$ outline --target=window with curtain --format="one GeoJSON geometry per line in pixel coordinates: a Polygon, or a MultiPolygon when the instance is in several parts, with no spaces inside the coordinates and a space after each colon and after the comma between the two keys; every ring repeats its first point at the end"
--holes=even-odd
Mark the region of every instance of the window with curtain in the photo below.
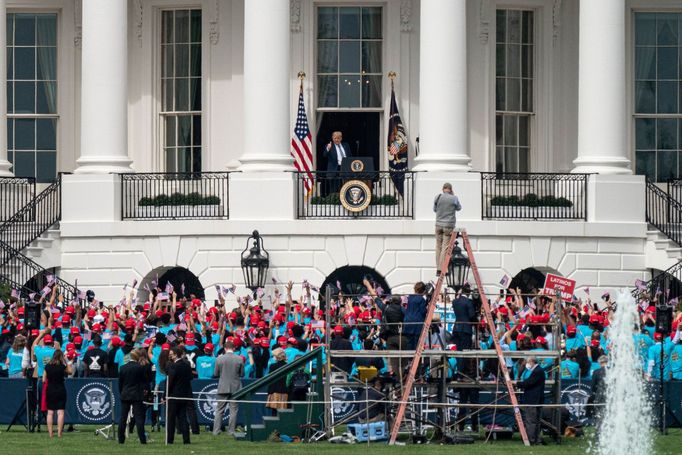
{"type": "Polygon", "coordinates": [[[37,182],[44,183],[53,182],[57,175],[57,138],[58,116],[57,93],[57,13],[40,14],[26,13],[7,13],[7,141],[8,159],[12,163],[14,175],[22,177],[35,177],[37,182]]]}
{"type": "Polygon", "coordinates": [[[496,115],[495,137],[496,141],[496,155],[495,164],[496,172],[521,173],[530,172],[531,138],[531,128],[534,115],[534,99],[533,92],[535,72],[534,65],[534,12],[525,10],[501,9],[496,11],[496,87],[495,91],[496,115]]]}
{"type": "Polygon", "coordinates": [[[165,161],[165,172],[201,172],[201,133],[202,107],[201,103],[202,63],[202,38],[201,9],[179,9],[162,11],[161,68],[162,108],[161,114],[162,136],[161,140],[165,161]]]}
{"type": "Polygon", "coordinates": [[[380,108],[382,104],[381,84],[382,80],[382,7],[318,7],[317,12],[317,108],[380,108]]]}
{"type": "Polygon", "coordinates": [[[682,73],[680,69],[682,49],[682,13],[668,13],[643,12],[635,14],[634,112],[636,173],[660,182],[680,178],[682,170],[682,100],[680,96],[682,81],[682,73]]]}

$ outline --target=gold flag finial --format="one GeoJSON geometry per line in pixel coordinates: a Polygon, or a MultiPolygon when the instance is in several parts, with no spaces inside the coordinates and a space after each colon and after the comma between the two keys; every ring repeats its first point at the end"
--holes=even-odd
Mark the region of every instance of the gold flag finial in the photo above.
{"type": "Polygon", "coordinates": [[[299,71],[297,77],[298,75],[298,77],[301,81],[306,77],[306,73],[303,71],[299,71]]]}
{"type": "Polygon", "coordinates": [[[392,81],[397,77],[397,73],[394,71],[389,71],[388,74],[388,76],[391,80],[392,81]]]}

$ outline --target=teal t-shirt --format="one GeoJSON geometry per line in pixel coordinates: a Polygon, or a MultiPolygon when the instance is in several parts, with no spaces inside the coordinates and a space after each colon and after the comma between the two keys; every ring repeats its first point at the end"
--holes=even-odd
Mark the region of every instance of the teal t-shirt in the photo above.
{"type": "Polygon", "coordinates": [[[37,363],[37,369],[38,377],[41,378],[43,374],[45,365],[47,365],[51,360],[54,354],[55,350],[53,347],[47,346],[37,346],[34,350],[35,355],[37,363]]]}

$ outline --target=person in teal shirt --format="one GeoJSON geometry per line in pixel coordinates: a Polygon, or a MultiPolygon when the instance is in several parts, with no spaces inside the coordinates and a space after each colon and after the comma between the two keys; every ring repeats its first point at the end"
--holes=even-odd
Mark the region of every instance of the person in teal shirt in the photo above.
{"type": "Polygon", "coordinates": [[[36,360],[38,378],[42,378],[44,371],[44,367],[51,361],[55,351],[53,344],[54,344],[53,338],[50,334],[43,331],[34,342],[33,347],[34,356],[36,360]],[[42,345],[38,344],[42,340],[42,345]]]}
{"type": "Polygon", "coordinates": [[[672,377],[673,380],[682,380],[682,337],[673,347],[673,348],[670,354],[670,365],[672,377]]]}
{"type": "Polygon", "coordinates": [[[18,335],[14,338],[12,346],[8,352],[6,364],[9,378],[23,378],[22,369],[22,364],[23,354],[26,343],[26,339],[23,335],[18,335]]]}
{"type": "Polygon", "coordinates": [[[566,359],[561,361],[560,367],[562,379],[579,379],[580,370],[580,366],[576,360],[576,355],[575,351],[569,351],[566,359]]]}
{"type": "Polygon", "coordinates": [[[213,378],[215,363],[216,360],[213,354],[214,347],[212,343],[207,343],[204,347],[204,355],[200,356],[196,359],[196,368],[198,379],[209,379],[213,378]]]}
{"type": "Polygon", "coordinates": [[[663,349],[663,380],[669,380],[671,368],[670,356],[673,346],[668,336],[664,342],[662,334],[656,332],[654,335],[655,344],[649,348],[648,356],[647,373],[648,376],[653,379],[660,379],[661,359],[661,349],[663,349]]]}
{"type": "Polygon", "coordinates": [[[654,343],[653,339],[649,335],[649,331],[642,329],[639,334],[634,334],[633,336],[635,343],[635,349],[641,360],[641,366],[643,371],[646,371],[647,367],[649,349],[654,343]]]}

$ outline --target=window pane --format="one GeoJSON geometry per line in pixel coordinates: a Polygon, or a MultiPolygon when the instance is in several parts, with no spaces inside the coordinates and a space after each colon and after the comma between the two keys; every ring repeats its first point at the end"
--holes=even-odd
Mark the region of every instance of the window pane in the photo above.
{"type": "Polygon", "coordinates": [[[496,115],[496,126],[495,130],[496,138],[496,144],[500,145],[504,144],[503,140],[504,134],[503,136],[504,128],[503,130],[504,117],[501,115],[496,115]]]}
{"type": "Polygon", "coordinates": [[[655,119],[635,119],[636,141],[636,148],[639,150],[655,150],[655,119]]]}
{"type": "Polygon", "coordinates": [[[519,77],[520,75],[521,62],[520,61],[520,45],[507,45],[507,77],[519,77]]]}
{"type": "Polygon", "coordinates": [[[14,54],[15,56],[15,79],[34,80],[35,78],[35,68],[36,64],[35,59],[35,47],[23,47],[21,48],[15,48],[14,54]]]}
{"type": "Polygon", "coordinates": [[[343,8],[339,8],[340,38],[343,39],[360,39],[360,8],[355,8],[345,7],[343,8]]]}
{"type": "Polygon", "coordinates": [[[197,111],[201,111],[201,95],[202,97],[201,88],[201,78],[190,78],[190,99],[191,103],[190,110],[197,111]]]}
{"type": "Polygon", "coordinates": [[[173,59],[173,52],[174,48],[173,45],[162,45],[162,77],[172,77],[173,75],[174,60],[173,59]]]}
{"type": "Polygon", "coordinates": [[[496,110],[506,110],[505,82],[505,78],[496,78],[496,110]]]}
{"type": "Polygon", "coordinates": [[[185,10],[176,10],[175,13],[175,43],[185,43],[189,42],[189,11],[185,10]]]}
{"type": "Polygon", "coordinates": [[[339,44],[339,55],[340,59],[339,68],[339,73],[360,73],[361,69],[360,46],[360,41],[341,41],[339,44]]]}
{"type": "Polygon", "coordinates": [[[519,128],[519,145],[526,147],[530,146],[530,124],[529,126],[530,118],[527,116],[521,116],[518,118],[519,128]]]}
{"type": "Polygon", "coordinates": [[[523,11],[522,18],[523,23],[522,24],[522,42],[532,44],[534,40],[533,38],[534,30],[533,31],[534,23],[533,11],[523,11]]]}
{"type": "Polygon", "coordinates": [[[162,81],[163,101],[163,111],[170,111],[174,109],[173,102],[173,88],[174,86],[173,79],[167,79],[162,81]]]}
{"type": "Polygon", "coordinates": [[[503,44],[496,44],[496,76],[506,76],[506,46],[503,44]]]}
{"type": "Polygon", "coordinates": [[[338,41],[318,41],[318,50],[317,69],[318,73],[334,73],[338,71],[338,41]]]}
{"type": "Polygon", "coordinates": [[[362,107],[381,107],[381,84],[382,76],[363,76],[362,81],[362,107]]]}
{"type": "Polygon", "coordinates": [[[15,82],[15,94],[14,98],[15,106],[15,113],[20,114],[31,113],[35,113],[35,82],[15,82]]]}
{"type": "Polygon", "coordinates": [[[658,79],[678,79],[677,69],[678,71],[678,49],[675,47],[658,47],[658,54],[657,64],[658,70],[658,79]]]}
{"type": "Polygon", "coordinates": [[[509,28],[508,33],[508,43],[521,43],[521,11],[515,10],[511,10],[507,12],[509,21],[508,24],[509,28]]]}
{"type": "Polygon", "coordinates": [[[15,14],[15,38],[14,42],[15,46],[31,46],[35,45],[35,16],[32,14],[15,14]]]}
{"type": "Polygon", "coordinates": [[[640,81],[635,83],[635,112],[640,113],[655,113],[656,109],[656,100],[655,91],[656,83],[653,81],[640,81]]]}
{"type": "Polygon", "coordinates": [[[507,79],[506,83],[506,87],[507,93],[506,92],[507,100],[506,98],[507,103],[506,110],[511,111],[520,111],[521,108],[520,103],[520,79],[507,79]]]}
{"type": "Polygon", "coordinates": [[[676,14],[663,14],[659,13],[657,16],[657,45],[677,45],[678,41],[677,18],[676,14]]]}
{"type": "Polygon", "coordinates": [[[201,136],[201,115],[192,115],[192,144],[199,147],[202,143],[201,136]]]}
{"type": "Polygon", "coordinates": [[[166,172],[177,172],[176,159],[176,149],[174,148],[166,148],[165,152],[166,154],[166,172]]]}
{"type": "Polygon", "coordinates": [[[657,122],[657,148],[667,150],[677,149],[677,119],[659,119],[657,122]]]}
{"type": "Polygon", "coordinates": [[[504,120],[505,138],[504,145],[518,145],[518,118],[515,116],[505,116],[504,120]]]}
{"type": "Polygon", "coordinates": [[[637,47],[635,51],[635,78],[640,80],[645,79],[652,80],[656,78],[656,68],[655,64],[656,60],[656,47],[637,47]]]}
{"type": "Polygon", "coordinates": [[[504,148],[499,146],[497,147],[496,148],[496,166],[495,168],[496,172],[500,173],[504,172],[504,148]]]}
{"type": "Polygon", "coordinates": [[[518,172],[518,156],[517,149],[513,147],[505,147],[505,172],[518,172]]]}
{"type": "Polygon", "coordinates": [[[318,107],[337,107],[338,91],[338,76],[318,76],[318,107]]]}
{"type": "Polygon", "coordinates": [[[505,10],[496,10],[496,40],[498,43],[502,43],[506,42],[506,29],[507,29],[506,25],[507,11],[505,10]]]}
{"type": "Polygon", "coordinates": [[[658,82],[657,87],[657,91],[658,113],[676,113],[678,104],[677,96],[678,94],[678,83],[671,81],[664,81],[662,82],[658,82]]]}
{"type": "Polygon", "coordinates": [[[56,80],[56,48],[52,47],[39,47],[37,50],[37,80],[56,80]]]}
{"type": "Polygon", "coordinates": [[[56,175],[56,152],[37,152],[36,155],[37,159],[36,168],[36,181],[42,183],[54,182],[56,175]]]}
{"type": "Polygon", "coordinates": [[[339,83],[339,107],[360,107],[360,87],[361,83],[359,75],[350,75],[346,76],[341,76],[339,83]]]}
{"type": "Polygon", "coordinates": [[[8,150],[10,150],[14,149],[14,119],[8,118],[7,121],[7,146],[8,150]]]}
{"type": "Polygon", "coordinates": [[[7,82],[7,112],[10,113],[14,113],[14,83],[12,82],[7,82]]]}
{"type": "Polygon", "coordinates": [[[191,145],[191,115],[182,115],[177,117],[178,121],[178,146],[187,146],[191,145]]]}
{"type": "Polygon", "coordinates": [[[530,172],[530,164],[529,166],[530,158],[530,152],[529,148],[525,147],[520,147],[518,154],[519,157],[518,172],[525,173],[530,172]]]}
{"type": "Polygon", "coordinates": [[[189,108],[189,78],[183,78],[181,79],[175,79],[175,111],[187,111],[189,108]]]}
{"type": "Polygon", "coordinates": [[[42,46],[57,46],[56,14],[38,14],[36,17],[37,45],[42,46]]]}
{"type": "Polygon", "coordinates": [[[382,73],[382,57],[381,53],[382,43],[379,41],[362,42],[362,71],[366,73],[382,73]]]}
{"type": "Polygon", "coordinates": [[[521,76],[528,78],[533,77],[533,47],[528,45],[523,45],[521,49],[521,76]]]}
{"type": "Polygon", "coordinates": [[[677,171],[677,161],[678,151],[657,151],[657,181],[662,182],[676,177],[677,171]]]}
{"type": "Polygon", "coordinates": [[[185,44],[175,44],[175,77],[185,77],[189,76],[189,46],[185,44]]]}
{"type": "Polygon", "coordinates": [[[362,9],[362,39],[378,39],[382,38],[381,7],[367,7],[362,9]]]}
{"type": "Polygon", "coordinates": [[[8,47],[6,50],[7,52],[7,80],[11,80],[14,79],[14,57],[13,48],[8,47]]]}
{"type": "Polygon", "coordinates": [[[18,177],[31,177],[35,176],[35,154],[32,150],[31,152],[14,152],[14,160],[13,164],[15,176],[18,177]]]}
{"type": "Polygon", "coordinates": [[[47,150],[56,151],[56,119],[37,119],[37,124],[36,126],[37,130],[36,134],[37,140],[37,150],[47,150]]]}
{"type": "Polygon", "coordinates": [[[334,39],[338,38],[338,8],[332,7],[318,7],[318,38],[325,38],[334,39]]]}
{"type": "Polygon", "coordinates": [[[177,159],[178,159],[177,163],[178,167],[177,172],[187,172],[191,171],[191,150],[189,147],[177,148],[177,159]]]}
{"type": "Polygon", "coordinates": [[[57,87],[56,82],[36,82],[36,112],[42,114],[53,114],[57,112],[57,87]]]}
{"type": "Polygon", "coordinates": [[[191,28],[191,41],[195,43],[201,43],[201,35],[202,31],[201,22],[201,10],[191,10],[191,22],[190,26],[191,28]]]}
{"type": "Polygon", "coordinates": [[[35,150],[35,119],[15,119],[15,150],[35,150]]]}
{"type": "Polygon", "coordinates": [[[163,11],[162,16],[162,43],[173,43],[173,17],[174,11],[163,11]]]}
{"type": "Polygon", "coordinates": [[[12,46],[14,42],[14,18],[15,14],[7,13],[6,16],[6,46],[12,46]]]}
{"type": "Polygon", "coordinates": [[[646,175],[650,180],[655,180],[656,176],[655,161],[655,151],[636,151],[636,173],[639,175],[646,175]]]}
{"type": "Polygon", "coordinates": [[[165,143],[166,147],[172,146],[176,146],[176,116],[167,116],[165,120],[165,143]]]}
{"type": "Polygon", "coordinates": [[[635,41],[637,45],[656,45],[656,13],[635,13],[635,41]]]}
{"type": "Polygon", "coordinates": [[[533,79],[522,79],[521,83],[522,85],[522,101],[521,110],[525,112],[533,112],[533,79]]]}
{"type": "Polygon", "coordinates": [[[190,76],[201,77],[202,73],[202,63],[201,44],[192,44],[190,49],[191,55],[190,76]]]}

